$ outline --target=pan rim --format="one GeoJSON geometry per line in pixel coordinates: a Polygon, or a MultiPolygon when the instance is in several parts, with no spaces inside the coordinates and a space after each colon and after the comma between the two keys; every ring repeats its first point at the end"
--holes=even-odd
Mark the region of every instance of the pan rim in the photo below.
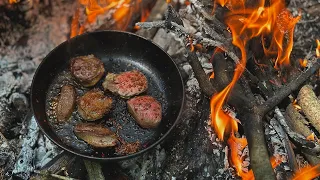
{"type": "Polygon", "coordinates": [[[153,41],[139,35],[130,32],[115,30],[99,30],[101,31],[87,32],[82,34],[66,40],[58,45],[47,54],[40,63],[37,68],[32,79],[31,90],[30,101],[31,99],[31,107],[33,115],[39,127],[44,134],[53,142],[62,149],[70,153],[87,159],[106,162],[126,160],[139,156],[152,149],[164,141],[172,131],[178,123],[180,121],[184,106],[185,102],[185,87],[183,79],[179,68],[170,55],[157,44],[153,42],[153,41]],[[176,119],[169,129],[168,129],[166,133],[161,136],[158,140],[154,142],[149,146],[135,153],[122,156],[112,157],[99,157],[91,156],[79,153],[74,151],[70,148],[65,147],[61,144],[53,139],[45,130],[40,123],[34,112],[35,112],[33,101],[34,97],[34,92],[35,80],[39,71],[45,62],[45,61],[51,54],[55,52],[56,49],[62,46],[70,41],[70,40],[96,33],[111,33],[109,32],[116,33],[123,33],[134,36],[149,42],[157,47],[166,54],[171,61],[174,65],[179,75],[182,89],[181,88],[182,94],[182,99],[180,105],[181,105],[176,119]]]}

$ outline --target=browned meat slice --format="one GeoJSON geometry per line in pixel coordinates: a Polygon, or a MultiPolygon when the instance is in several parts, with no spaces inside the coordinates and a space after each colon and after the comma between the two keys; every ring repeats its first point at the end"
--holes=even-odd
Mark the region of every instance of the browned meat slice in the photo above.
{"type": "Polygon", "coordinates": [[[127,101],[127,103],[129,111],[139,125],[144,128],[154,128],[158,126],[161,120],[162,116],[162,112],[161,105],[157,100],[150,96],[137,96],[127,101]]]}
{"type": "Polygon", "coordinates": [[[60,95],[58,96],[56,110],[57,121],[59,122],[63,122],[68,120],[70,117],[75,107],[76,97],[76,92],[73,86],[69,85],[64,85],[61,89],[60,95]]]}
{"type": "Polygon", "coordinates": [[[87,55],[89,56],[82,56],[76,57],[71,60],[70,66],[70,70],[72,74],[83,86],[88,87],[93,86],[100,80],[103,75],[105,71],[103,62],[97,58],[92,55],[87,55]]]}
{"type": "Polygon", "coordinates": [[[134,142],[130,142],[132,143],[125,142],[122,142],[120,145],[115,148],[116,153],[120,154],[121,155],[132,154],[138,151],[141,145],[142,144],[138,141],[134,142]]]}
{"type": "Polygon", "coordinates": [[[83,140],[94,147],[102,148],[115,146],[117,143],[117,138],[116,134],[107,128],[99,124],[87,123],[80,123],[75,126],[74,131],[75,135],[79,138],[83,140]]]}
{"type": "Polygon", "coordinates": [[[121,96],[125,98],[128,98],[132,96],[137,95],[143,92],[147,89],[148,85],[147,78],[140,72],[136,70],[132,70],[132,71],[125,72],[118,74],[108,73],[103,84],[104,89],[120,95],[121,96]]]}
{"type": "Polygon", "coordinates": [[[112,99],[108,97],[104,96],[104,92],[98,89],[93,89],[84,94],[83,96],[78,99],[78,111],[81,116],[86,120],[89,121],[93,121],[101,118],[111,109],[112,103],[112,99]]]}

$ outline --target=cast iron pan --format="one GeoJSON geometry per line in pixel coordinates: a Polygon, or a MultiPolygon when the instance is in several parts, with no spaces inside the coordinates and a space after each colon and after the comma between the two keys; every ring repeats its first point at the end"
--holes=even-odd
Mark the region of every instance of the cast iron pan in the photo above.
{"type": "MultiPolygon", "coordinates": [[[[34,76],[31,89],[31,98],[32,108],[36,119],[41,129],[47,137],[60,147],[74,154],[91,159],[108,161],[125,159],[139,155],[151,149],[161,142],[172,131],[180,116],[184,100],[184,87],[182,79],[178,69],[176,65],[167,53],[150,41],[131,33],[114,31],[101,31],[84,34],[71,39],[61,44],[49,53],[40,64],[34,76]],[[143,129],[136,124],[134,120],[127,111],[126,100],[111,94],[106,94],[114,99],[114,105],[110,113],[96,123],[101,123],[115,131],[117,130],[115,124],[121,125],[118,135],[128,142],[140,141],[142,145],[141,149],[136,153],[128,155],[123,155],[115,154],[113,148],[84,151],[74,148],[85,143],[74,136],[72,131],[74,123],[81,122],[78,114],[74,112],[70,124],[57,127],[53,126],[47,113],[48,102],[51,97],[58,95],[60,87],[72,79],[68,75],[67,71],[69,66],[70,59],[77,56],[84,56],[92,54],[102,60],[105,66],[106,72],[118,73],[134,69],[138,70],[145,74],[148,80],[148,90],[144,94],[150,95],[156,98],[162,104],[163,116],[161,123],[156,129],[143,129]]],[[[79,96],[88,90],[79,88],[77,92],[79,96]]],[[[102,89],[101,84],[104,78],[94,87],[102,89]]]]}

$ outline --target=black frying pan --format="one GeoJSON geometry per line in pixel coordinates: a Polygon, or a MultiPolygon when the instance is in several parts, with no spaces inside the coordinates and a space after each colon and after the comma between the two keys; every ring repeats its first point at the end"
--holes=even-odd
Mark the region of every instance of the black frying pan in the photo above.
{"type": "MultiPolygon", "coordinates": [[[[49,53],[40,64],[34,76],[31,89],[31,100],[33,112],[41,130],[56,144],[62,148],[74,154],[87,158],[98,160],[122,160],[139,155],[151,149],[161,142],[172,130],[179,119],[184,101],[184,87],[182,79],[178,69],[176,65],[166,52],[150,41],[131,33],[114,31],[103,31],[84,34],[71,39],[61,44],[49,53]],[[134,69],[138,70],[145,74],[148,80],[149,86],[147,92],[143,93],[154,97],[162,104],[163,116],[161,123],[156,129],[144,129],[138,126],[128,112],[125,99],[109,94],[114,100],[113,108],[109,114],[96,123],[101,123],[115,131],[117,130],[116,124],[121,125],[118,135],[127,142],[131,142],[140,141],[142,146],[138,152],[128,155],[123,155],[115,154],[113,148],[101,149],[96,149],[88,151],[79,150],[76,146],[86,144],[74,136],[72,131],[74,123],[82,121],[77,114],[73,112],[71,124],[57,127],[50,123],[50,118],[47,113],[48,103],[50,96],[58,95],[60,86],[73,80],[67,75],[70,59],[77,56],[83,56],[92,54],[102,60],[105,66],[106,72],[118,73],[134,69]]],[[[76,92],[80,95],[89,89],[82,88],[78,88],[76,92]]],[[[102,79],[94,88],[101,88],[102,79]]]]}

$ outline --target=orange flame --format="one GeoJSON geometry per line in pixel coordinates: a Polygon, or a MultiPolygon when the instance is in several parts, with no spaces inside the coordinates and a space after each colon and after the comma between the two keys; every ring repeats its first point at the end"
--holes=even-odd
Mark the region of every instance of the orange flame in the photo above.
{"type": "Polygon", "coordinates": [[[255,8],[245,8],[243,1],[229,0],[218,0],[217,2],[222,6],[229,5],[230,12],[226,18],[226,23],[232,32],[233,44],[241,50],[241,57],[240,62],[236,66],[233,79],[227,87],[217,94],[214,95],[211,100],[211,114],[212,124],[220,139],[222,140],[225,132],[231,133],[231,130],[236,130],[233,122],[228,115],[227,115],[221,110],[222,106],[233,87],[242,74],[246,65],[246,52],[245,47],[247,42],[252,38],[261,35],[266,35],[271,33],[273,38],[270,47],[267,49],[264,44],[265,52],[272,52],[274,48],[278,49],[278,56],[274,67],[284,64],[284,65],[289,64],[289,57],[292,49],[293,35],[293,30],[294,26],[300,18],[300,16],[293,18],[289,11],[285,9],[284,1],[270,0],[270,7],[265,7],[265,0],[259,0],[259,6],[255,8]],[[283,43],[284,37],[289,37],[288,42],[283,43]],[[284,44],[287,47],[283,47],[284,44]]]}
{"type": "MultiPolygon", "coordinates": [[[[230,150],[230,154],[231,158],[230,160],[231,162],[234,166],[237,172],[238,176],[239,176],[244,180],[255,180],[254,175],[252,170],[250,170],[246,172],[243,169],[243,163],[244,159],[242,159],[239,155],[238,151],[243,151],[243,150],[247,145],[247,139],[245,138],[236,138],[232,132],[231,135],[229,139],[228,138],[228,143],[230,150]]],[[[273,169],[281,163],[281,161],[277,161],[277,160],[273,155],[270,159],[270,162],[272,166],[273,169]]]]}
{"type": "Polygon", "coordinates": [[[307,137],[305,138],[310,141],[314,141],[315,140],[315,136],[314,133],[312,133],[307,137]]]}
{"type": "MultiPolygon", "coordinates": [[[[73,37],[77,35],[79,35],[85,32],[87,25],[91,24],[96,21],[96,18],[100,15],[106,13],[107,11],[114,10],[113,14],[112,15],[113,19],[116,23],[117,29],[120,29],[125,30],[127,27],[130,21],[130,19],[133,13],[138,11],[139,8],[141,4],[141,0],[138,0],[135,5],[131,0],[100,0],[98,4],[98,0],[79,0],[80,4],[86,7],[86,13],[87,17],[84,23],[79,27],[77,27],[79,18],[79,14],[78,9],[75,13],[73,17],[70,36],[73,37]]],[[[149,14],[150,14],[149,11],[143,10],[142,11],[141,21],[145,21],[149,14]]]]}
{"type": "Polygon", "coordinates": [[[305,59],[299,59],[300,66],[305,68],[306,66],[307,68],[308,61],[305,59]]]}
{"type": "Polygon", "coordinates": [[[317,45],[316,51],[316,55],[319,59],[320,55],[320,40],[317,39],[316,41],[317,45]]]}
{"type": "MultiPolygon", "coordinates": [[[[150,11],[147,9],[142,8],[141,17],[140,22],[145,22],[149,16],[150,15],[150,11]]],[[[141,28],[138,26],[134,26],[134,30],[135,29],[137,30],[141,28]]]]}
{"type": "Polygon", "coordinates": [[[270,161],[272,168],[276,168],[281,162],[282,161],[277,161],[277,160],[273,155],[270,159],[270,161]]]}
{"type": "Polygon", "coordinates": [[[280,66],[289,64],[289,59],[293,44],[293,30],[295,25],[300,18],[300,16],[294,18],[285,7],[283,0],[275,1],[277,0],[270,0],[270,5],[265,8],[265,0],[258,1],[258,6],[254,8],[246,8],[243,0],[216,0],[216,2],[222,6],[226,6],[230,11],[226,18],[226,23],[232,34],[232,43],[240,49],[241,53],[241,58],[235,69],[234,75],[230,84],[217,94],[213,95],[210,102],[211,114],[211,123],[219,139],[223,141],[225,134],[232,133],[227,143],[230,145],[231,151],[232,162],[240,176],[244,179],[254,179],[253,174],[251,170],[246,173],[243,172],[241,166],[242,161],[237,156],[237,152],[234,146],[239,143],[243,145],[247,142],[243,139],[235,138],[232,132],[235,132],[239,129],[236,121],[222,110],[222,107],[227,98],[237,81],[241,76],[246,66],[246,60],[247,56],[245,47],[248,41],[254,37],[260,36],[262,37],[271,34],[272,36],[272,40],[270,46],[267,48],[264,41],[262,41],[264,50],[266,54],[270,54],[277,53],[277,58],[275,62],[275,69],[280,66]]]}
{"type": "Polygon", "coordinates": [[[319,176],[320,176],[320,164],[317,165],[313,167],[307,167],[300,169],[300,171],[296,173],[293,179],[294,180],[310,180],[319,176]]]}
{"type": "Polygon", "coordinates": [[[293,107],[297,110],[298,110],[298,111],[302,109],[300,105],[297,104],[297,100],[295,99],[292,103],[293,107]]]}
{"type": "Polygon", "coordinates": [[[214,74],[215,76],[214,72],[212,72],[209,78],[212,79],[214,79],[214,74]]]}
{"type": "Polygon", "coordinates": [[[20,0],[9,0],[9,3],[12,4],[18,3],[20,0]]]}
{"type": "Polygon", "coordinates": [[[238,176],[242,177],[242,179],[249,180],[253,180],[254,178],[253,171],[251,170],[247,171],[249,172],[244,172],[243,169],[242,165],[243,159],[240,158],[238,154],[239,149],[241,151],[247,146],[247,142],[246,138],[236,138],[232,132],[231,135],[229,139],[228,138],[228,143],[231,153],[231,162],[234,166],[238,174],[238,176]]]}

